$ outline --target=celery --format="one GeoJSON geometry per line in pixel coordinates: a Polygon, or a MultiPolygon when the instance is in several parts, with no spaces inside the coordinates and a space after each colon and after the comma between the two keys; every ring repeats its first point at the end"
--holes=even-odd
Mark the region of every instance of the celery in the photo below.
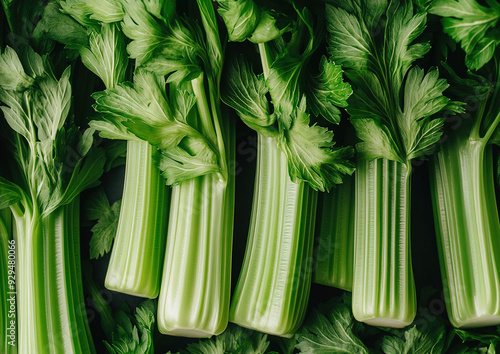
{"type": "Polygon", "coordinates": [[[17,346],[18,342],[17,333],[16,294],[15,281],[15,242],[13,239],[13,234],[12,215],[9,208],[0,209],[0,304],[1,308],[0,315],[0,333],[3,334],[0,341],[0,346],[1,352],[6,354],[17,353],[17,346]]]}
{"type": "Polygon", "coordinates": [[[248,242],[243,265],[233,297],[231,305],[230,321],[239,325],[275,335],[291,337],[300,326],[303,320],[307,306],[311,281],[311,273],[314,225],[317,197],[317,193],[304,182],[293,183],[288,174],[286,156],[276,145],[274,139],[259,135],[256,178],[248,242]]]}
{"type": "Polygon", "coordinates": [[[378,159],[370,162],[358,162],[355,177],[356,198],[355,255],[353,287],[353,314],[357,320],[373,325],[400,328],[407,326],[413,321],[416,313],[416,293],[411,262],[410,241],[411,167],[398,162],[384,159],[378,159]]]}
{"type": "Polygon", "coordinates": [[[153,155],[154,151],[152,146],[146,142],[129,141],[127,147],[127,158],[123,196],[118,227],[106,276],[105,285],[108,289],[137,296],[152,298],[158,297],[166,238],[166,220],[168,213],[167,197],[168,191],[158,169],[154,166],[153,155]]]}
{"type": "Polygon", "coordinates": [[[426,24],[426,13],[412,2],[406,1],[372,2],[366,0],[361,8],[354,0],[327,7],[327,21],[329,52],[334,60],[345,68],[347,77],[355,88],[347,109],[360,142],[356,145],[358,156],[356,179],[356,218],[353,293],[353,313],[357,320],[377,325],[403,327],[411,323],[416,314],[416,296],[410,256],[410,176],[412,160],[430,154],[441,137],[446,113],[460,112],[462,107],[442,94],[449,85],[434,68],[426,72],[413,64],[418,59],[423,57],[430,49],[430,42],[416,40],[424,31],[426,24]]]}
{"type": "Polygon", "coordinates": [[[7,47],[0,57],[0,72],[12,71],[8,80],[0,82],[0,99],[5,105],[1,107],[7,122],[13,131],[9,140],[16,157],[17,166],[12,175],[20,177],[16,184],[0,177],[0,188],[2,192],[2,206],[9,206],[15,219],[17,316],[18,332],[18,353],[89,353],[95,351],[86,316],[80,265],[79,194],[85,189],[96,185],[103,170],[105,155],[101,149],[93,147],[93,129],[88,130],[81,134],[69,115],[71,104],[70,66],[65,70],[59,80],[53,75],[54,71],[49,60],[44,60],[29,47],[24,50],[23,64],[13,49],[7,47]],[[74,155],[75,159],[68,159],[68,152],[74,155]]]}
{"type": "Polygon", "coordinates": [[[466,113],[454,125],[438,153],[433,159],[430,168],[432,195],[442,280],[448,317],[453,326],[462,328],[490,326],[500,324],[500,224],[495,194],[494,169],[498,162],[493,161],[493,144],[500,145],[500,58],[498,54],[498,24],[500,20],[500,9],[497,3],[488,1],[484,3],[476,1],[454,2],[439,0],[433,3],[429,11],[442,17],[443,32],[449,34],[461,47],[465,53],[465,63],[456,64],[455,69],[467,69],[467,77],[459,77],[449,65],[444,64],[453,81],[454,94],[468,103],[466,113]],[[458,30],[456,23],[464,24],[458,30]]]}
{"type": "Polygon", "coordinates": [[[490,326],[500,324],[500,239],[494,236],[500,235],[500,224],[497,209],[493,176],[492,148],[480,140],[455,138],[449,139],[432,161],[431,181],[439,255],[448,315],[453,326],[461,328],[490,326]]]}
{"type": "Polygon", "coordinates": [[[315,241],[315,260],[313,276],[313,281],[316,283],[350,291],[352,290],[354,253],[354,232],[355,226],[354,217],[355,213],[354,202],[355,185],[353,177],[346,177],[343,182],[327,193],[323,193],[319,195],[319,201],[315,241]]]}

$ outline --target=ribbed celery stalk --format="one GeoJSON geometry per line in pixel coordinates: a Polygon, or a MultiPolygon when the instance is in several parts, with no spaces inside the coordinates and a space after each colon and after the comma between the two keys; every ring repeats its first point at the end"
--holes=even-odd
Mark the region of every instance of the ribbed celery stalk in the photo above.
{"type": "Polygon", "coordinates": [[[0,331],[1,335],[0,344],[0,352],[8,354],[13,353],[17,353],[17,326],[16,303],[15,274],[15,244],[13,240],[12,217],[11,211],[8,208],[0,210],[0,304],[1,308],[0,313],[0,331]]]}
{"type": "Polygon", "coordinates": [[[79,199],[75,198],[70,204],[59,207],[42,219],[37,212],[37,207],[33,208],[32,217],[17,218],[17,237],[16,241],[17,255],[17,282],[19,325],[19,353],[90,353],[95,352],[86,316],[84,304],[80,261],[79,218],[79,199]]]}
{"type": "Polygon", "coordinates": [[[352,290],[354,253],[354,230],[355,200],[354,177],[345,176],[343,183],[338,185],[328,193],[323,193],[319,195],[315,253],[315,262],[313,276],[313,282],[350,291],[352,290]]]}
{"type": "Polygon", "coordinates": [[[307,307],[311,280],[314,221],[316,209],[317,193],[304,182],[295,183],[290,180],[285,155],[278,148],[274,139],[258,135],[258,148],[257,167],[249,237],[242,268],[231,304],[230,321],[245,327],[280,336],[291,336],[301,324],[307,307]]]}
{"type": "Polygon", "coordinates": [[[495,195],[492,148],[484,139],[462,139],[459,134],[455,134],[446,143],[432,161],[431,170],[431,183],[440,263],[448,315],[453,326],[461,328],[489,326],[500,324],[500,226],[495,195]]]}
{"type": "Polygon", "coordinates": [[[118,227],[105,280],[105,285],[108,289],[141,297],[154,298],[158,296],[160,285],[166,238],[166,220],[168,216],[168,190],[165,186],[165,182],[153,160],[154,148],[148,142],[128,141],[127,146],[127,156],[123,196],[118,227]]]}
{"type": "Polygon", "coordinates": [[[356,202],[356,216],[354,270],[352,305],[355,319],[373,325],[401,328],[411,324],[416,314],[416,295],[410,253],[410,182],[411,166],[385,159],[377,159],[370,162],[358,161],[355,176],[356,202]]]}
{"type": "MultiPolygon", "coordinates": [[[[222,333],[227,326],[230,300],[231,260],[234,207],[234,171],[229,171],[225,180],[218,174],[210,174],[183,181],[172,187],[172,191],[165,260],[160,294],[158,302],[158,327],[160,332],[171,335],[190,337],[208,337],[222,333]]],[[[234,125],[227,124],[225,131],[226,151],[229,161],[234,160],[234,125]]]]}

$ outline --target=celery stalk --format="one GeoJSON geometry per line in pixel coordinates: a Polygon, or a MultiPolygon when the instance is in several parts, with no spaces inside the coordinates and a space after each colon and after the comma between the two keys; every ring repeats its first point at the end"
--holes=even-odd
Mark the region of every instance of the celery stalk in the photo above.
{"type": "Polygon", "coordinates": [[[372,325],[401,328],[411,324],[416,314],[416,297],[410,253],[410,183],[411,166],[385,159],[378,159],[370,162],[358,161],[355,177],[356,199],[356,218],[353,293],[353,314],[357,320],[372,325]]]}
{"type": "MultiPolygon", "coordinates": [[[[228,324],[231,284],[231,260],[234,206],[234,191],[235,185],[234,172],[230,164],[225,174],[213,173],[182,181],[172,187],[171,203],[165,257],[161,287],[158,303],[158,327],[161,333],[187,337],[208,337],[222,333],[228,324]]],[[[234,123],[224,119],[222,127],[225,144],[221,146],[229,161],[234,161],[235,145],[234,123]]],[[[210,119],[208,113],[205,118],[210,119]]]]}
{"type": "Polygon", "coordinates": [[[431,163],[431,182],[438,247],[446,306],[449,318],[453,326],[461,328],[480,327],[500,324],[500,238],[500,224],[497,209],[493,174],[492,147],[483,139],[464,139],[456,134],[446,142],[431,163]]]}
{"type": "Polygon", "coordinates": [[[163,260],[166,238],[166,219],[168,215],[168,192],[163,179],[153,160],[153,153],[155,149],[148,142],[128,141],[127,146],[127,157],[123,197],[118,228],[113,247],[105,281],[105,285],[108,289],[141,297],[154,298],[158,296],[160,285],[163,260]]]}
{"type": "Polygon", "coordinates": [[[232,300],[229,320],[239,325],[275,335],[290,337],[302,323],[307,305],[311,281],[314,220],[316,209],[317,193],[303,182],[295,183],[290,180],[285,155],[278,148],[274,139],[258,135],[258,158],[249,237],[243,265],[232,300]]]}
{"type": "Polygon", "coordinates": [[[0,315],[0,333],[2,333],[0,344],[0,351],[3,353],[17,353],[17,321],[16,314],[15,273],[15,265],[12,263],[15,262],[13,241],[12,216],[11,211],[7,208],[0,210],[0,304],[1,308],[0,315]]]}
{"type": "Polygon", "coordinates": [[[316,237],[315,262],[313,276],[313,281],[316,283],[334,287],[349,291],[352,291],[354,251],[354,192],[354,177],[345,177],[342,184],[338,185],[329,192],[320,194],[316,237]]]}
{"type": "Polygon", "coordinates": [[[44,218],[40,217],[35,206],[31,218],[17,218],[16,248],[23,251],[17,253],[17,282],[19,325],[19,353],[88,353],[95,352],[85,312],[81,274],[79,234],[79,198],[75,198],[71,203],[57,208],[44,218]]]}

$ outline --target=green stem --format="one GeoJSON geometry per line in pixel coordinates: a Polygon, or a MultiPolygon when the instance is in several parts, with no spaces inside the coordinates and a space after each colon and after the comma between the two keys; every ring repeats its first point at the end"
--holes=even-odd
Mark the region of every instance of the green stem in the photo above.
{"type": "MultiPolygon", "coordinates": [[[[169,220],[167,242],[160,295],[158,301],[158,327],[161,333],[172,335],[190,337],[208,337],[222,333],[227,326],[230,300],[231,255],[234,207],[234,173],[229,172],[227,181],[222,181],[217,174],[206,175],[185,181],[173,186],[169,220]]],[[[234,160],[234,125],[229,129],[229,121],[224,121],[225,134],[228,138],[226,152],[230,161],[234,160]]]]}
{"type": "Polygon", "coordinates": [[[268,54],[267,47],[265,43],[259,43],[258,46],[261,59],[261,63],[264,75],[266,79],[269,77],[270,73],[270,67],[271,59],[268,54]]]}
{"type": "Polygon", "coordinates": [[[200,118],[201,126],[200,130],[203,136],[207,137],[212,146],[217,146],[217,135],[215,131],[211,114],[211,110],[207,100],[204,85],[204,75],[200,74],[197,78],[191,81],[193,90],[197,101],[197,106],[200,118]]]}
{"type": "Polygon", "coordinates": [[[127,147],[127,157],[123,196],[118,227],[105,280],[105,287],[111,290],[142,297],[153,298],[157,297],[159,293],[166,235],[166,220],[168,216],[168,191],[163,178],[155,165],[153,157],[154,149],[148,142],[129,141],[127,147]]]}
{"type": "Polygon", "coordinates": [[[1,307],[0,314],[0,332],[2,335],[0,342],[0,352],[8,354],[13,353],[17,353],[17,321],[15,291],[15,259],[12,223],[12,215],[9,209],[4,209],[0,211],[0,303],[1,307]]]}
{"type": "Polygon", "coordinates": [[[36,206],[31,214],[27,213],[24,218],[16,220],[18,232],[16,236],[17,275],[16,284],[18,300],[18,316],[19,353],[91,353],[95,352],[87,321],[81,281],[79,225],[79,198],[67,205],[58,208],[42,219],[36,206]]]}
{"type": "Polygon", "coordinates": [[[483,141],[465,140],[456,137],[449,140],[432,160],[431,169],[431,183],[438,247],[445,299],[448,315],[453,326],[466,328],[487,326],[500,324],[500,238],[500,226],[495,195],[495,188],[492,155],[492,148],[483,141]]]}
{"type": "Polygon", "coordinates": [[[416,297],[410,253],[410,182],[411,166],[384,159],[378,159],[370,162],[362,161],[357,162],[355,178],[356,200],[355,258],[354,263],[353,296],[353,314],[357,320],[372,325],[401,328],[411,324],[416,314],[416,297]]]}
{"type": "Polygon", "coordinates": [[[249,236],[242,268],[231,303],[230,321],[239,325],[275,335],[290,337],[301,325],[307,306],[311,281],[314,222],[316,209],[317,193],[308,187],[304,182],[295,183],[290,180],[285,154],[278,149],[275,139],[259,135],[257,168],[249,236]]]}
{"type": "Polygon", "coordinates": [[[317,283],[350,291],[352,291],[354,252],[354,233],[355,217],[354,198],[355,193],[354,184],[354,177],[344,177],[343,184],[338,185],[328,193],[321,193],[319,197],[323,200],[318,204],[322,207],[318,212],[318,226],[316,236],[316,246],[315,263],[313,277],[313,281],[317,283]]]}

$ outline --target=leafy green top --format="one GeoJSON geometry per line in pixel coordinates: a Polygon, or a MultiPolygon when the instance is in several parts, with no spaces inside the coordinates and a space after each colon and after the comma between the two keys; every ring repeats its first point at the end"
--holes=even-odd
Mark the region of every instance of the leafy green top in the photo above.
{"type": "MultiPolygon", "coordinates": [[[[264,40],[273,42],[259,44],[264,75],[256,75],[251,64],[245,59],[238,57],[230,61],[225,82],[222,88],[222,100],[234,109],[245,123],[260,134],[275,138],[278,146],[286,154],[290,178],[295,181],[302,180],[308,182],[311,187],[317,190],[328,190],[335,184],[341,183],[343,174],[352,174],[353,167],[349,160],[353,153],[351,148],[334,148],[333,133],[326,128],[310,123],[310,114],[323,117],[333,123],[340,123],[340,110],[336,107],[345,107],[352,92],[349,84],[343,82],[341,67],[323,57],[319,61],[319,71],[313,71],[313,56],[320,44],[321,21],[315,21],[311,12],[306,8],[301,10],[293,8],[296,18],[294,23],[290,22],[285,28],[291,32],[288,42],[282,37],[272,36],[264,40]]],[[[243,31],[229,14],[240,10],[239,17],[244,18],[259,12],[265,13],[268,18],[272,14],[261,9],[252,1],[227,2],[223,1],[221,5],[221,12],[230,34],[238,30],[242,31],[235,40],[253,39],[255,28],[242,22],[241,27],[249,26],[243,31]]]]}
{"type": "Polygon", "coordinates": [[[22,51],[21,57],[8,46],[0,56],[0,72],[10,72],[10,75],[0,82],[0,101],[4,104],[1,108],[8,124],[15,133],[12,138],[14,152],[24,183],[18,186],[4,179],[0,179],[0,194],[6,193],[10,196],[7,203],[3,198],[0,208],[21,202],[25,212],[42,211],[43,215],[48,215],[59,206],[69,203],[85,189],[96,185],[102,173],[105,160],[104,152],[99,148],[92,146],[94,129],[88,129],[82,135],[70,118],[71,98],[70,67],[66,68],[58,81],[47,57],[42,57],[28,47],[22,51]]]}
{"type": "Polygon", "coordinates": [[[481,5],[477,0],[436,0],[432,2],[429,12],[443,17],[442,22],[444,32],[450,35],[456,42],[460,42],[462,47],[466,54],[466,65],[472,70],[476,70],[481,68],[492,59],[496,48],[500,43],[500,3],[495,0],[485,0],[486,6],[481,5]]]}
{"type": "Polygon", "coordinates": [[[384,158],[407,163],[412,159],[429,153],[440,138],[443,124],[445,111],[461,112],[462,108],[459,103],[451,101],[442,94],[448,86],[444,79],[439,79],[437,70],[433,69],[426,73],[418,67],[411,67],[414,61],[428,52],[431,45],[427,42],[415,42],[425,28],[426,13],[416,13],[410,0],[385,2],[364,0],[359,3],[354,1],[334,2],[338,6],[327,5],[327,21],[329,52],[332,58],[346,69],[346,74],[354,86],[354,93],[350,100],[347,110],[351,115],[351,120],[362,142],[356,147],[361,157],[368,159],[384,158]]]}

